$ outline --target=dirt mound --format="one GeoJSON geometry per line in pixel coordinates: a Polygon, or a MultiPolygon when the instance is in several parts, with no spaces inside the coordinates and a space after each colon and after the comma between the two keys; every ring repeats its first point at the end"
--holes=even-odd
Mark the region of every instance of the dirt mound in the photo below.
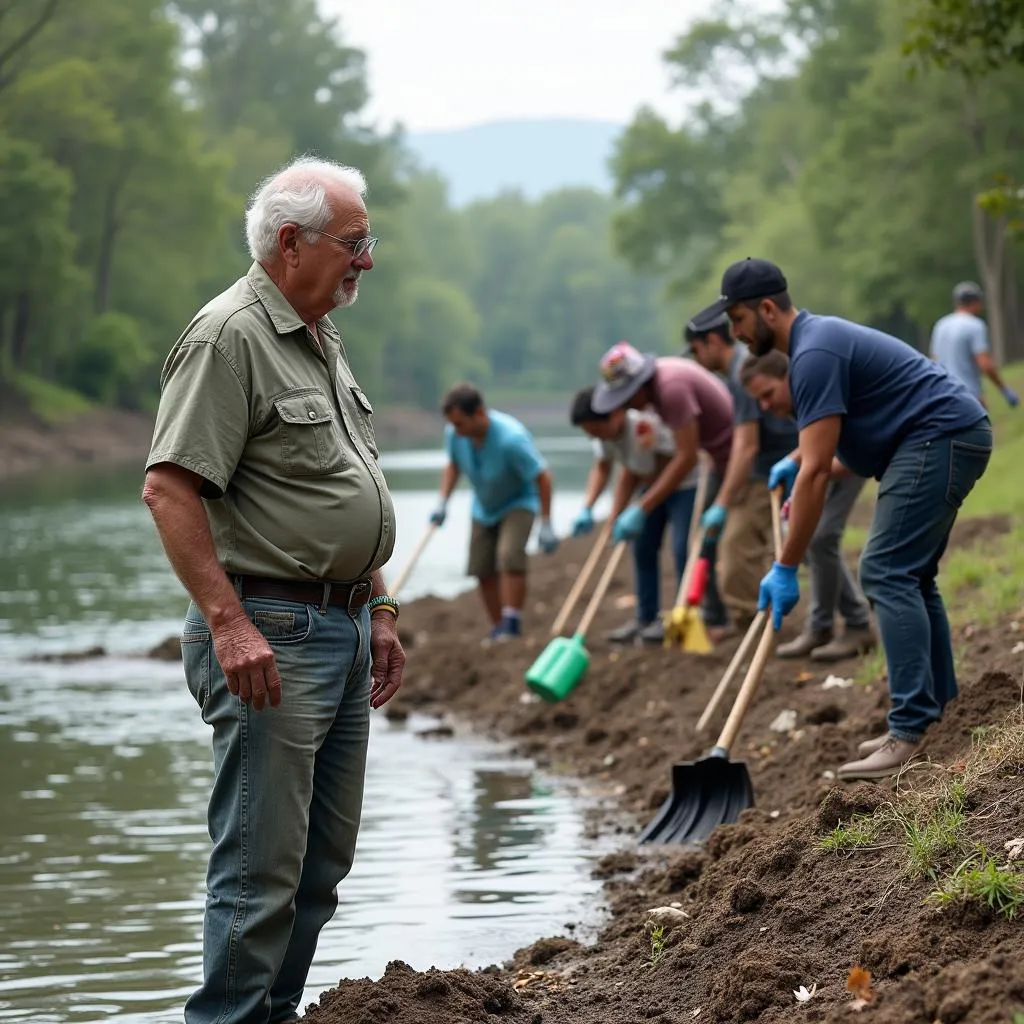
{"type": "MultiPolygon", "coordinates": [[[[758,801],[737,823],[718,829],[700,849],[637,847],[631,835],[648,820],[668,791],[672,763],[706,754],[728,711],[729,694],[709,735],[695,736],[693,727],[736,645],[735,639],[704,658],[653,647],[614,649],[601,636],[632,614],[629,571],[621,571],[587,642],[593,658],[586,679],[559,705],[541,704],[525,689],[523,673],[548,640],[548,626],[585,556],[586,545],[568,543],[553,557],[535,559],[530,582],[533,599],[525,621],[528,640],[495,645],[480,643],[485,624],[475,596],[415,602],[403,612],[402,627],[412,639],[404,688],[390,713],[401,717],[413,709],[437,715],[457,732],[467,726],[513,739],[521,751],[614,797],[621,812],[594,819],[592,829],[623,832],[623,848],[597,864],[611,913],[595,944],[550,937],[520,951],[497,973],[447,971],[418,974],[396,963],[379,983],[345,981],[306,1018],[319,1024],[395,1020],[432,1023],[498,1019],[566,1024],[708,1021],[850,1021],[849,969],[857,964],[871,972],[874,988],[863,1018],[888,1024],[1008,1024],[1024,1002],[1024,940],[1019,925],[986,908],[939,904],[928,897],[954,864],[949,855],[929,874],[908,874],[906,843],[893,830],[853,851],[829,852],[821,843],[838,825],[889,813],[902,791],[917,792],[964,777],[964,764],[983,729],[998,726],[1021,700],[1021,660],[1016,623],[963,630],[960,653],[962,693],[930,734],[919,765],[896,782],[836,786],[834,772],[863,739],[883,731],[888,700],[884,680],[853,681],[866,670],[857,661],[824,668],[813,663],[772,661],[732,753],[748,765],[758,801]],[[669,906],[689,915],[655,937],[645,925],[648,909],[669,906]],[[817,989],[806,1006],[795,999],[800,986],[817,989]]],[[[998,822],[1024,821],[1024,765],[1009,756],[997,771],[973,780],[969,796],[978,823],[963,842],[1001,852],[1007,839],[998,822]]]]}

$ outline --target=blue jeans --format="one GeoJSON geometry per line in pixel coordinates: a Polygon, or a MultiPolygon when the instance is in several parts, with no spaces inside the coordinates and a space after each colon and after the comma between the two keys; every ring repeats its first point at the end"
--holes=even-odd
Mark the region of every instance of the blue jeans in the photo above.
{"type": "Polygon", "coordinates": [[[916,743],[931,724],[939,719],[946,704],[958,694],[948,619],[936,581],[938,566],[960,506],[987,467],[992,447],[991,425],[987,418],[970,428],[930,442],[901,445],[881,478],[871,530],[860,563],[861,585],[875,610],[888,669],[891,704],[888,720],[891,735],[916,743]]]}
{"type": "Polygon", "coordinates": [[[696,496],[695,489],[677,490],[647,516],[642,532],[634,542],[634,554],[638,621],[645,625],[654,621],[659,617],[661,589],[660,551],[666,527],[671,525],[671,542],[676,571],[676,587],[681,579],[686,564],[688,535],[696,496]]]}
{"type": "Polygon", "coordinates": [[[213,733],[214,781],[207,816],[213,847],[209,862],[203,938],[203,984],[185,1004],[186,1024],[280,1024],[295,1018],[320,931],[337,908],[337,886],[351,868],[360,819],[369,724],[370,659],[369,614],[364,607],[353,619],[342,606],[318,606],[267,599],[245,599],[243,607],[273,648],[282,683],[281,704],[258,712],[231,694],[216,658],[209,629],[194,604],[189,607],[181,642],[187,683],[213,733]]]}

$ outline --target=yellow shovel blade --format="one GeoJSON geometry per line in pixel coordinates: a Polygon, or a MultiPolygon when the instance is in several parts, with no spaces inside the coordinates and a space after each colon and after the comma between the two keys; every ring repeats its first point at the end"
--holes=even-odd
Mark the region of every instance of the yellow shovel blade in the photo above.
{"type": "Polygon", "coordinates": [[[712,652],[713,647],[702,620],[696,609],[689,609],[689,614],[683,628],[682,649],[690,653],[707,654],[712,652]]]}
{"type": "Polygon", "coordinates": [[[679,606],[665,614],[664,623],[664,647],[669,648],[681,644],[683,640],[687,609],[685,607],[679,606]]]}

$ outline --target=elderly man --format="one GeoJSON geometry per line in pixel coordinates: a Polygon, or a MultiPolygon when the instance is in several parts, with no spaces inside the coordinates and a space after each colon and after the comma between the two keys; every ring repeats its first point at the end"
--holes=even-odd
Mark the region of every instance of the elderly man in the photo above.
{"type": "Polygon", "coordinates": [[[247,274],[197,313],[167,358],[143,495],[172,566],[191,597],[181,644],[187,684],[213,733],[214,779],[208,818],[213,847],[209,863],[203,949],[204,983],[185,1004],[186,1024],[277,1024],[295,1019],[320,930],[337,909],[337,886],[351,868],[360,818],[370,707],[379,708],[399,689],[405,658],[396,633],[397,603],[387,592],[380,571],[392,553],[395,534],[393,505],[378,462],[370,404],[352,374],[338,333],[326,314],[355,302],[361,273],[373,267],[364,178],[354,169],[303,157],[260,185],[246,214],[246,231],[253,263],[247,274]]]}
{"type": "Polygon", "coordinates": [[[766,260],[750,259],[731,265],[724,274],[717,308],[729,314],[734,334],[760,355],[774,348],[789,353],[792,402],[800,433],[798,452],[774,466],[768,485],[793,487],[789,530],[781,557],[761,582],[760,607],[771,606],[776,629],[799,600],[797,573],[821,516],[836,456],[854,473],[880,480],[875,513],[860,567],[863,590],[875,609],[887,663],[891,703],[886,734],[861,744],[858,759],[842,766],[837,775],[842,779],[879,778],[898,773],[916,754],[924,734],[957,692],[949,623],[936,582],[938,566],[960,506],[986,469],[992,450],[992,427],[984,409],[966,387],[916,350],[888,334],[835,317],[817,316],[794,308],[782,270],[766,260]]]}
{"type": "MultiPolygon", "coordinates": [[[[780,659],[810,656],[812,661],[835,662],[865,654],[878,646],[870,623],[870,608],[845,563],[842,550],[843,535],[851,512],[866,482],[865,478],[853,474],[836,458],[819,521],[807,550],[806,561],[810,571],[811,602],[803,630],[795,639],[778,647],[775,652],[780,659]],[[844,621],[844,632],[838,636],[834,633],[836,614],[844,621]]],[[[780,417],[792,417],[793,407],[788,381],[789,361],[786,353],[773,349],[761,356],[749,356],[740,369],[740,381],[749,394],[766,411],[780,417]]]]}
{"type": "MultiPolygon", "coordinates": [[[[745,631],[756,611],[760,578],[774,560],[771,506],[767,480],[772,466],[796,447],[797,431],[793,421],[762,410],[739,383],[739,368],[749,355],[749,348],[731,337],[728,317],[723,313],[707,316],[700,312],[685,326],[684,337],[696,362],[725,380],[733,399],[734,414],[731,452],[724,478],[712,505],[704,512],[701,522],[712,537],[720,537],[717,565],[719,589],[735,626],[745,631]]],[[[725,630],[711,630],[711,639],[721,639],[725,630]]]]}
{"type": "MultiPolygon", "coordinates": [[[[636,501],[623,510],[615,519],[612,536],[615,542],[634,540],[641,534],[650,514],[672,496],[697,465],[700,450],[704,450],[711,458],[714,469],[714,481],[705,502],[710,502],[725,471],[731,449],[733,405],[729,391],[720,379],[691,360],[673,356],[644,355],[623,340],[612,347],[600,361],[601,378],[591,397],[592,408],[599,416],[622,408],[653,409],[672,434],[675,452],[636,501]]],[[[711,573],[702,606],[705,625],[710,628],[725,627],[728,619],[711,573]]]]}
{"type": "Polygon", "coordinates": [[[1019,396],[1004,383],[990,351],[987,327],[983,319],[984,297],[981,287],[973,282],[960,282],[953,290],[954,311],[939,319],[934,326],[931,337],[931,356],[951,374],[965,384],[970,392],[984,404],[982,389],[982,375],[986,375],[999,390],[1012,409],[1019,405],[1019,396]]]}
{"type": "Polygon", "coordinates": [[[468,574],[477,578],[483,603],[491,623],[490,640],[504,641],[521,636],[521,616],[526,594],[527,546],[536,516],[541,515],[538,542],[541,551],[551,554],[559,544],[550,522],[552,477],[527,428],[510,414],[488,408],[476,386],[463,382],[452,387],[441,404],[446,419],[445,442],[448,461],[442,475],[439,504],[429,519],[436,527],[444,524],[447,514],[447,504],[462,474],[467,477],[474,492],[468,574]]]}

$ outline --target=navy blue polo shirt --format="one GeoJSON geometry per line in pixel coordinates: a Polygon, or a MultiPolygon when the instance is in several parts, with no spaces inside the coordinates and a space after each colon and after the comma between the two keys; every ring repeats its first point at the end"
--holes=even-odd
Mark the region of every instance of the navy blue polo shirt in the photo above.
{"type": "Polygon", "coordinates": [[[837,456],[854,474],[880,479],[900,444],[926,442],[969,428],[987,416],[985,409],[963,384],[903,341],[877,330],[835,317],[814,315],[802,310],[794,320],[789,341],[790,381],[795,417],[800,430],[827,416],[842,416],[837,456]]]}

